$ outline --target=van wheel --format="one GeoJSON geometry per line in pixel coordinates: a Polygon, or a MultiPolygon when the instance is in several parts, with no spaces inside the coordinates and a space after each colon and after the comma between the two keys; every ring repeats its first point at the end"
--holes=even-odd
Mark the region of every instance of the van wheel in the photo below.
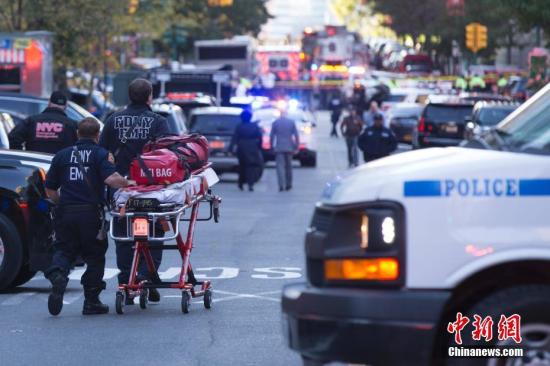
{"type": "MultiPolygon", "coordinates": [[[[472,366],[482,365],[491,366],[520,365],[545,365],[550,363],[550,286],[542,285],[524,285],[503,290],[490,295],[472,307],[465,315],[470,318],[470,322],[462,333],[463,345],[465,347],[474,345],[486,347],[497,346],[508,346],[513,347],[517,346],[523,349],[523,357],[493,358],[448,358],[446,365],[451,366],[461,365],[472,366]],[[521,315],[521,343],[517,345],[512,339],[498,341],[498,324],[501,315],[509,316],[513,314],[521,315]],[[493,340],[487,343],[483,341],[476,342],[471,339],[471,325],[474,313],[483,318],[490,315],[494,321],[493,330],[493,340]]],[[[450,338],[447,346],[455,346],[454,339],[450,338]]]]}
{"type": "Polygon", "coordinates": [[[2,214],[0,214],[0,290],[8,288],[19,273],[21,268],[24,254],[22,243],[16,228],[12,221],[2,214]]]}
{"type": "Polygon", "coordinates": [[[24,284],[34,277],[36,273],[36,271],[34,271],[30,270],[28,264],[23,264],[25,265],[22,265],[19,272],[11,284],[10,287],[16,287],[24,284]]]}

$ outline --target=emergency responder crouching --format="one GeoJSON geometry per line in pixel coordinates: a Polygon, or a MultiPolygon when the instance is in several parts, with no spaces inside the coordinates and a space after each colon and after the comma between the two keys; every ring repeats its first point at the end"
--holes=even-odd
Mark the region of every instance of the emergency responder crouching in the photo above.
{"type": "Polygon", "coordinates": [[[68,281],[68,275],[72,262],[81,254],[87,266],[81,282],[84,287],[85,298],[82,314],[87,315],[108,313],[109,308],[99,300],[99,294],[106,287],[103,279],[107,246],[106,236],[99,232],[104,229],[102,201],[106,184],[114,188],[124,187],[129,184],[127,180],[116,172],[115,166],[109,159],[108,151],[97,145],[100,129],[99,122],[91,117],[81,121],[78,128],[78,140],[76,145],[61,150],[54,157],[46,178],[46,194],[57,204],[55,224],[56,241],[52,265],[44,274],[53,285],[48,300],[48,310],[53,315],[59,315],[63,305],[63,297],[68,281]]]}
{"type": "MultiPolygon", "coordinates": [[[[150,107],[152,100],[152,84],[146,79],[136,79],[130,83],[128,90],[130,103],[125,109],[111,115],[105,123],[101,136],[100,145],[114,154],[117,172],[124,176],[128,174],[131,161],[142,152],[143,146],[149,141],[161,136],[170,134],[167,122],[165,118],[153,112],[150,107]]],[[[117,265],[120,271],[118,278],[119,284],[128,284],[133,256],[133,241],[116,241],[117,265]]],[[[146,263],[143,259],[140,263],[138,274],[140,279],[159,280],[156,278],[152,278],[146,267],[146,263]]],[[[114,233],[118,236],[125,236],[126,225],[124,221],[115,219],[114,233]]],[[[162,250],[153,250],[152,255],[156,270],[160,267],[162,256],[162,250]]],[[[148,300],[152,302],[160,302],[160,295],[157,289],[151,288],[149,292],[148,300]]],[[[155,230],[155,236],[161,238],[164,234],[164,230],[158,221],[155,230]]],[[[126,305],[132,305],[134,300],[126,296],[126,305]]],[[[162,245],[162,240],[157,242],[162,245]]]]}
{"type": "Polygon", "coordinates": [[[384,126],[384,117],[380,114],[375,114],[373,120],[373,126],[367,127],[359,137],[358,140],[358,146],[363,151],[364,157],[364,161],[367,162],[387,156],[397,148],[397,139],[391,130],[384,126]]]}
{"type": "Polygon", "coordinates": [[[67,98],[63,93],[56,91],[51,94],[48,106],[42,113],[35,115],[29,117],[17,125],[9,134],[9,141],[10,149],[22,150],[24,145],[25,150],[54,154],[64,148],[74,145],[77,139],[77,123],[66,116],[65,111],[68,103],[67,98]]]}

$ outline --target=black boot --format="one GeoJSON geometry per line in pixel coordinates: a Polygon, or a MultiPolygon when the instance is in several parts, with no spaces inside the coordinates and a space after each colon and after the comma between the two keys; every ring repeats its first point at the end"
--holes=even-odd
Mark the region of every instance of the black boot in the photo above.
{"type": "Polygon", "coordinates": [[[160,295],[159,291],[155,288],[149,288],[148,291],[148,300],[151,302],[159,302],[160,300],[160,295]]]}
{"type": "Polygon", "coordinates": [[[86,315],[105,314],[109,312],[109,307],[101,302],[99,299],[99,295],[103,288],[97,287],[85,287],[84,291],[85,297],[82,314],[86,315]]]}
{"type": "Polygon", "coordinates": [[[58,270],[51,273],[47,277],[50,281],[52,285],[51,292],[48,298],[48,309],[51,315],[57,315],[61,312],[63,305],[63,296],[68,282],[68,278],[64,272],[58,270]]]}

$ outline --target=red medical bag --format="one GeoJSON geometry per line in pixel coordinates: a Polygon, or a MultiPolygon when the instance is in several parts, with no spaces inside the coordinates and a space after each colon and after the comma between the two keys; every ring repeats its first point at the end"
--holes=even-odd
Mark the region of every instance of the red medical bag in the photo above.
{"type": "Polygon", "coordinates": [[[130,166],[130,178],[140,185],[165,184],[170,184],[182,181],[188,178],[189,172],[180,162],[178,155],[167,149],[158,149],[140,155],[143,165],[150,171],[150,179],[142,168],[138,158],[133,159],[130,166]]]}
{"type": "Polygon", "coordinates": [[[168,136],[159,138],[146,144],[143,149],[143,153],[161,149],[167,149],[177,154],[181,161],[183,166],[187,167],[191,171],[202,168],[208,161],[209,153],[209,147],[207,139],[203,136],[198,134],[190,134],[192,135],[172,136],[168,136]]]}

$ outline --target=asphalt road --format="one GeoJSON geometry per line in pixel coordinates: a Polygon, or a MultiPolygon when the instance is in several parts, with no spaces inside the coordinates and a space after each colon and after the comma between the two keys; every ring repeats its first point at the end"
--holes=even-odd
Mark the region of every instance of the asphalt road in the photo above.
{"type": "MultiPolygon", "coordinates": [[[[319,115],[319,126],[313,131],[312,144],[318,151],[318,168],[296,168],[294,188],[291,192],[278,192],[275,171],[271,163],[254,192],[240,192],[235,184],[236,176],[224,175],[214,191],[223,198],[220,223],[202,222],[198,224],[191,260],[197,274],[212,280],[214,288],[214,303],[211,310],[206,310],[198,299],[194,300],[189,314],[183,315],[180,307],[181,293],[176,290],[161,290],[162,301],[143,310],[137,305],[126,307],[125,315],[117,315],[114,310],[116,283],[116,267],[114,247],[111,242],[107,256],[106,274],[107,288],[100,298],[111,307],[108,315],[83,317],[81,313],[83,295],[79,280],[82,269],[72,273],[62,313],[57,317],[50,316],[47,310],[48,283],[40,274],[16,291],[0,294],[0,365],[147,365],[301,365],[300,358],[286,347],[282,332],[280,301],[281,288],[286,283],[303,279],[304,260],[303,237],[315,204],[326,182],[347,167],[344,140],[328,138],[328,113],[319,115]]],[[[176,280],[181,262],[176,252],[167,251],[160,271],[163,278],[176,280]]]]}

